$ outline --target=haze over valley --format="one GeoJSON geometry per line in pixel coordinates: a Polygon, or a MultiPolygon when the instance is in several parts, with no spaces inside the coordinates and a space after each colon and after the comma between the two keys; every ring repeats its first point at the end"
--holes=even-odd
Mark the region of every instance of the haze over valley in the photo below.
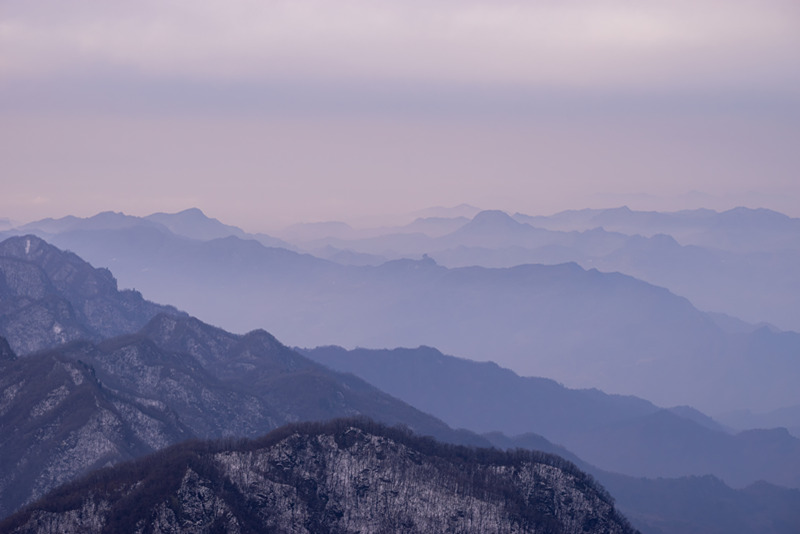
{"type": "MultiPolygon", "coordinates": [[[[3,444],[7,481],[0,492],[6,514],[34,497],[97,466],[133,458],[192,437],[256,436],[287,421],[362,415],[455,443],[506,448],[533,448],[568,458],[623,496],[618,505],[639,529],[680,532],[688,528],[715,528],[735,523],[742,532],[756,532],[767,522],[775,533],[794,521],[792,513],[800,499],[800,441],[784,429],[737,431],[686,405],[664,409],[642,398],[609,395],[596,389],[572,390],[546,378],[524,378],[495,364],[453,358],[431,348],[372,351],[327,347],[293,352],[261,329],[240,336],[215,328],[174,309],[145,301],[138,291],[120,290],[107,270],[93,268],[74,254],[60,251],[30,233],[0,242],[4,303],[0,334],[11,342],[4,350],[3,426],[16,429],[3,444]],[[705,499],[747,503],[748,517],[709,514],[691,520],[691,508],[705,499]],[[768,484],[773,495],[767,501],[755,494],[755,484],[768,484]],[[305,354],[334,369],[354,374],[340,375],[306,359],[305,354]],[[685,500],[697,492],[707,497],[685,500]]],[[[406,284],[411,279],[407,268],[397,270],[406,284]]],[[[285,251],[278,254],[297,259],[296,253],[285,251]]],[[[785,408],[784,421],[795,416],[785,408]]]]}
{"type": "Polygon", "coordinates": [[[0,465],[0,532],[410,532],[721,534],[796,534],[800,529],[800,3],[793,0],[526,0],[380,0],[37,1],[7,0],[0,9],[0,465]]]}
{"type": "MultiPolygon", "coordinates": [[[[425,243],[482,241],[484,247],[470,249],[491,259],[510,240],[523,241],[535,235],[542,249],[561,251],[554,264],[524,264],[511,267],[446,267],[435,262],[436,249],[372,266],[335,263],[302,252],[301,243],[291,244],[271,236],[247,234],[191,210],[168,216],[162,214],[141,218],[107,212],[88,219],[70,218],[29,223],[14,232],[34,232],[98,265],[108,266],[125,284],[231,331],[243,333],[267,325],[284,342],[297,346],[334,345],[376,348],[431,346],[453,355],[498,363],[524,376],[546,376],[572,387],[596,387],[608,392],[642,396],[662,406],[691,405],[714,415],[745,410],[761,413],[800,405],[795,385],[800,337],[764,321],[743,321],[720,301],[712,313],[700,311],[678,288],[648,284],[622,271],[624,265],[650,265],[659,272],[684,271],[674,239],[664,234],[649,238],[600,230],[556,234],[518,222],[501,212],[479,212],[445,237],[432,238],[418,232],[404,234],[385,229],[372,242],[402,238],[425,243]],[[606,252],[605,258],[623,257],[619,271],[605,271],[559,261],[588,249],[606,252]],[[195,239],[174,232],[193,226],[195,239]],[[676,255],[678,259],[671,269],[661,266],[676,255]],[[560,240],[558,245],[540,243],[560,240]]],[[[713,231],[731,249],[760,246],[753,278],[774,284],[773,293],[792,303],[790,289],[796,282],[796,220],[774,214],[737,241],[742,220],[760,219],[761,211],[735,210],[689,223],[673,223],[699,240],[713,231]],[[758,237],[770,234],[774,243],[758,237]],[[775,230],[771,217],[781,224],[775,230]]],[[[689,275],[672,275],[679,280],[693,279],[698,287],[730,285],[716,294],[742,293],[739,305],[747,303],[747,274],[721,260],[707,265],[688,262],[689,275]]],[[[693,255],[725,255],[719,248],[688,244],[693,255]]],[[[796,307],[791,306],[779,322],[790,324],[796,307]]],[[[695,220],[690,213],[663,216],[695,220]]]]}

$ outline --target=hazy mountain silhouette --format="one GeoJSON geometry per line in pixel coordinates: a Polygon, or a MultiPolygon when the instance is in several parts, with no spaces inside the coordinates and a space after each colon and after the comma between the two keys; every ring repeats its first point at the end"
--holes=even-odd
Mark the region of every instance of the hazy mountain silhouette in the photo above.
{"type": "Polygon", "coordinates": [[[800,248],[800,219],[792,218],[778,212],[762,208],[754,209],[739,207],[721,212],[706,209],[688,210],[673,212],[652,212],[636,211],[622,207],[613,209],[591,209],[567,211],[550,216],[529,216],[522,214],[514,214],[516,220],[544,228],[563,230],[584,230],[601,226],[609,231],[650,236],[661,233],[672,235],[682,244],[702,246],[738,252],[760,252],[800,248]]]}
{"type": "Polygon", "coordinates": [[[199,208],[191,208],[174,214],[162,213],[155,213],[145,217],[138,217],[116,212],[104,212],[88,218],[69,216],[57,219],[50,218],[25,224],[13,230],[14,233],[34,233],[48,239],[58,234],[71,232],[105,230],[117,230],[137,228],[153,229],[170,234],[203,241],[233,236],[245,239],[253,239],[269,247],[294,248],[291,244],[269,235],[261,233],[251,234],[235,226],[225,224],[214,218],[207,217],[199,208]]]}
{"type": "Polygon", "coordinates": [[[739,488],[762,479],[783,486],[800,488],[800,440],[792,437],[783,429],[744,432],[732,436],[709,418],[687,406],[665,411],[642,399],[609,395],[597,390],[571,390],[545,378],[523,378],[492,363],[480,363],[444,355],[433,348],[381,350],[359,349],[348,351],[336,346],[301,351],[313,359],[340,371],[353,373],[392,395],[454,426],[480,432],[499,431],[509,436],[533,432],[563,446],[590,464],[609,471],[652,478],[712,474],[739,488]]]}
{"type": "MultiPolygon", "coordinates": [[[[800,281],[795,273],[800,271],[800,221],[772,211],[737,208],[720,213],[710,210],[692,210],[672,213],[640,212],[624,208],[564,212],[547,217],[516,214],[512,217],[498,210],[474,211],[471,221],[462,216],[422,218],[406,226],[355,229],[341,222],[298,224],[286,229],[284,237],[300,250],[346,265],[378,265],[384,261],[428,255],[446,267],[480,266],[501,268],[530,263],[556,264],[575,261],[585,268],[621,272],[666,288],[691,300],[700,309],[732,315],[755,324],[770,323],[787,330],[800,330],[800,313],[791,296],[800,291],[800,281]]],[[[170,227],[181,235],[199,238],[234,236],[257,240],[268,246],[295,248],[286,242],[261,234],[246,234],[242,230],[205,217],[199,210],[192,209],[176,214],[155,214],[143,220],[150,223],[169,219],[184,221],[170,227]]],[[[49,237],[58,231],[98,228],[106,220],[106,227],[117,229],[134,224],[138,218],[107,213],[84,220],[71,217],[32,223],[23,227],[49,237]]]]}
{"type": "Polygon", "coordinates": [[[624,275],[584,269],[575,264],[521,266],[504,269],[470,268],[448,269],[431,261],[398,260],[375,267],[350,267],[232,237],[204,242],[183,238],[151,228],[135,227],[125,229],[68,232],[52,237],[59,246],[77,251],[96,265],[109,265],[123,282],[235,332],[244,332],[265,325],[290,344],[381,347],[427,345],[474,359],[493,360],[523,375],[547,376],[574,387],[598,387],[606,391],[639,395],[662,405],[691,405],[711,414],[740,408],[763,411],[799,403],[794,377],[800,373],[800,335],[762,329],[732,334],[720,328],[714,320],[671,292],[624,275]]]}
{"type": "Polygon", "coordinates": [[[534,432],[569,447],[565,440],[576,433],[657,412],[660,408],[641,398],[606,394],[596,389],[581,390],[569,389],[550,379],[535,377],[522,377],[491,362],[478,362],[446,355],[431,347],[387,349],[378,350],[362,349],[347,350],[337,346],[325,346],[312,349],[297,349],[304,355],[336,370],[355,374],[391,394],[458,427],[467,428],[479,433],[500,431],[510,436],[534,432]]]}
{"type": "Polygon", "coordinates": [[[356,252],[350,249],[350,244],[355,241],[358,245],[359,252],[379,256],[369,247],[374,241],[375,249],[384,248],[394,260],[399,253],[391,248],[408,249],[415,253],[428,242],[429,238],[441,237],[454,231],[469,223],[471,219],[462,216],[456,217],[420,217],[405,225],[391,227],[363,228],[356,229],[346,223],[334,221],[326,222],[293,224],[283,229],[280,235],[300,248],[319,256],[319,251],[329,247],[343,247],[345,251],[356,252]],[[391,242],[397,240],[396,244],[391,242]]]}
{"type": "Polygon", "coordinates": [[[198,240],[205,241],[233,236],[245,239],[255,239],[265,246],[292,249],[292,245],[278,238],[262,233],[251,234],[235,226],[225,224],[214,218],[209,218],[200,210],[196,208],[191,208],[174,214],[160,213],[151,214],[143,219],[157,222],[165,226],[174,234],[198,240]]]}
{"type": "Polygon", "coordinates": [[[794,534],[800,525],[800,490],[789,490],[763,482],[759,482],[738,490],[732,489],[711,475],[675,478],[639,479],[609,473],[602,475],[596,475],[615,498],[618,508],[645,534],[794,534]]]}
{"type": "Polygon", "coordinates": [[[471,219],[463,216],[457,217],[421,217],[416,219],[407,225],[396,228],[395,231],[399,233],[420,233],[434,238],[449,234],[469,223],[471,219]]]}
{"type": "Polygon", "coordinates": [[[234,235],[245,239],[246,233],[238,227],[224,224],[216,219],[207,217],[202,211],[196,208],[191,208],[174,214],[160,212],[149,215],[143,219],[157,222],[166,227],[173,233],[194,239],[209,240],[234,235]]]}
{"type": "Polygon", "coordinates": [[[17,230],[24,233],[26,232],[50,235],[79,230],[115,230],[139,226],[143,226],[164,231],[169,231],[165,226],[157,222],[117,212],[107,211],[88,218],[82,218],[71,216],[55,219],[49,218],[21,225],[17,230]]]}
{"type": "Polygon", "coordinates": [[[416,258],[426,253],[447,267],[481,266],[502,268],[531,263],[554,264],[571,262],[609,272],[618,271],[669,289],[675,293],[688,298],[700,309],[729,314],[754,323],[771,322],[786,330],[800,330],[800,312],[791,297],[800,290],[800,221],[775,212],[740,208],[720,213],[709,210],[670,213],[640,212],[620,208],[611,210],[582,210],[538,218],[515,213],[513,218],[498,210],[477,213],[466,225],[452,218],[449,223],[459,227],[448,234],[430,232],[421,224],[414,235],[400,227],[360,231],[370,235],[319,239],[297,243],[298,247],[332,260],[347,263],[350,257],[341,253],[366,254],[385,259],[416,258]],[[326,247],[333,247],[338,254],[324,253],[326,247]]]}
{"type": "Polygon", "coordinates": [[[762,429],[780,427],[785,427],[796,437],[800,437],[800,405],[788,406],[761,413],[757,413],[747,410],[730,412],[718,415],[719,420],[730,427],[740,429],[762,429]]]}
{"type": "Polygon", "coordinates": [[[352,375],[339,375],[285,347],[263,329],[239,336],[208,325],[168,307],[147,302],[135,291],[117,291],[115,279],[107,269],[95,269],[72,253],[61,251],[34,236],[14,237],[0,243],[0,287],[3,307],[2,326],[17,338],[26,353],[70,341],[67,345],[17,358],[8,342],[0,336],[0,428],[4,429],[0,447],[4,475],[0,485],[0,513],[9,512],[23,502],[89,469],[139,455],[190,437],[254,436],[291,421],[324,419],[363,414],[391,424],[402,423],[425,434],[463,443],[488,443],[475,435],[450,430],[445,424],[385,394],[352,375]],[[140,332],[98,341],[105,335],[131,331],[149,319],[140,332]]]}
{"type": "MultiPolygon", "coordinates": [[[[534,434],[509,439],[496,434],[482,439],[470,433],[452,431],[440,421],[419,412],[351,376],[331,372],[290,351],[262,330],[240,337],[190,318],[162,315],[156,316],[141,332],[96,343],[74,342],[58,349],[18,358],[0,338],[0,428],[11,429],[0,442],[4,476],[3,497],[9,509],[42,491],[91,468],[138,455],[192,435],[253,435],[261,424],[268,426],[283,421],[364,413],[391,423],[401,423],[449,441],[486,444],[486,438],[501,446],[534,446],[576,458],[571,453],[534,434]]],[[[624,501],[627,509],[638,515],[637,524],[658,525],[658,532],[681,532],[664,525],[698,528],[704,520],[684,518],[691,506],[674,493],[686,489],[668,480],[642,481],[620,477],[631,498],[624,501]],[[631,492],[630,487],[645,487],[642,491],[631,492]]],[[[792,504],[798,502],[794,492],[762,485],[759,495],[770,495],[769,506],[762,497],[752,499],[757,504],[727,512],[729,519],[743,514],[740,532],[782,532],[778,523],[791,526],[792,504]],[[761,531],[749,527],[754,524],[762,525],[761,531]]],[[[244,267],[254,258],[271,259],[278,265],[287,257],[299,262],[281,275],[287,278],[328,271],[329,263],[292,254],[233,239],[215,241],[213,251],[244,267]]],[[[125,228],[123,232],[134,240],[158,234],[164,239],[159,246],[181,243],[190,250],[198,242],[172,236],[157,229],[125,228]]],[[[736,493],[720,483],[719,493],[702,493],[694,479],[686,479],[688,488],[712,502],[718,497],[740,503],[743,490],[736,493]]],[[[75,271],[63,267],[62,256],[74,259],[74,255],[52,249],[47,264],[56,277],[75,271]]],[[[757,432],[750,440],[752,451],[767,451],[773,442],[757,432]]],[[[420,268],[420,261],[393,265],[410,280],[420,268]]],[[[602,405],[605,399],[626,406],[629,400],[588,392],[602,405]]],[[[80,287],[88,275],[64,279],[80,287]]],[[[38,276],[51,285],[47,268],[38,276]]],[[[635,406],[650,406],[648,402],[632,399],[635,406]]],[[[26,248],[25,238],[10,241],[26,248]]],[[[81,299],[82,291],[64,291],[81,299]]],[[[437,267],[428,260],[421,267],[437,267]]],[[[220,267],[212,262],[209,273],[220,267]]]]}

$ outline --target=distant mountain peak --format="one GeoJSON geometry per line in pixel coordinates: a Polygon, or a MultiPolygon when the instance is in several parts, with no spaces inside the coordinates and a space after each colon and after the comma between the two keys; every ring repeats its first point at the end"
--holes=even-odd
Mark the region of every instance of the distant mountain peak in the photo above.
{"type": "Polygon", "coordinates": [[[377,268],[386,271],[400,272],[407,271],[417,271],[431,269],[445,270],[445,268],[438,265],[435,260],[426,254],[420,259],[411,259],[405,258],[388,261],[379,266],[377,268]]]}
{"type": "Polygon", "coordinates": [[[219,224],[229,228],[236,228],[229,225],[223,225],[218,219],[211,217],[204,213],[200,208],[195,207],[192,207],[173,213],[160,212],[152,214],[144,218],[149,219],[158,220],[162,218],[181,219],[198,223],[206,222],[219,224]]]}
{"type": "Polygon", "coordinates": [[[473,233],[478,232],[518,232],[525,229],[530,229],[530,225],[518,222],[505,212],[500,210],[485,210],[476,214],[471,221],[460,228],[457,232],[473,233]]]}
{"type": "Polygon", "coordinates": [[[791,220],[792,218],[782,213],[765,208],[752,208],[740,206],[724,211],[718,214],[720,220],[728,222],[731,221],[739,221],[749,223],[758,222],[765,223],[769,222],[784,223],[791,220]]]}
{"type": "Polygon", "coordinates": [[[153,226],[157,226],[152,222],[136,216],[128,215],[123,212],[104,211],[83,220],[86,228],[110,229],[119,228],[125,228],[142,225],[153,226]]]}
{"type": "Polygon", "coordinates": [[[244,237],[248,236],[241,228],[223,223],[217,219],[207,216],[200,208],[192,207],[176,213],[157,212],[147,216],[143,220],[159,224],[165,227],[175,234],[203,241],[230,236],[244,237]]]}
{"type": "Polygon", "coordinates": [[[629,206],[625,205],[614,208],[611,208],[607,210],[607,212],[614,213],[632,213],[633,211],[629,206]]]}
{"type": "Polygon", "coordinates": [[[48,251],[57,249],[44,240],[33,234],[27,234],[25,235],[12,237],[0,243],[0,256],[9,256],[25,260],[32,258],[48,251]]]}
{"type": "Polygon", "coordinates": [[[112,210],[107,210],[105,211],[99,212],[91,218],[101,218],[110,217],[108,218],[114,217],[118,218],[119,217],[128,217],[124,212],[116,212],[112,210]]]}
{"type": "Polygon", "coordinates": [[[483,210],[475,215],[472,220],[474,222],[478,222],[482,223],[487,222],[502,222],[516,225],[520,224],[505,212],[501,210],[483,210]]]}
{"type": "Polygon", "coordinates": [[[198,216],[207,217],[203,211],[199,208],[195,207],[191,207],[176,213],[176,215],[194,215],[198,216]]]}

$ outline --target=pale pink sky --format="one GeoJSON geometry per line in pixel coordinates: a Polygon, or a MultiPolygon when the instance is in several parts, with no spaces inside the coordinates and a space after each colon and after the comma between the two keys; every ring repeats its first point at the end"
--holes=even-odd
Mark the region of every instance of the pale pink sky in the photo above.
{"type": "Polygon", "coordinates": [[[723,208],[741,205],[770,207],[800,217],[800,3],[788,0],[566,0],[458,0],[114,1],[6,1],[0,7],[0,216],[18,220],[115,210],[141,215],[196,206],[214,216],[252,230],[267,230],[288,222],[354,218],[411,211],[433,205],[467,204],[530,213],[551,213],[562,209],[624,205],[642,209],[723,208]]]}

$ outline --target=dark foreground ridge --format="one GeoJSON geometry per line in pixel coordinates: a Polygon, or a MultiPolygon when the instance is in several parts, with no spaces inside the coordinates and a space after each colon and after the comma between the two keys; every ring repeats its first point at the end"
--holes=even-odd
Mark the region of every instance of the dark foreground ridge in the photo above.
{"type": "Polygon", "coordinates": [[[0,532],[240,532],[327,532],[622,533],[635,532],[616,509],[607,491],[572,464],[554,455],[527,451],[506,452],[441,444],[430,438],[420,438],[401,428],[390,428],[362,419],[342,419],[326,423],[290,424],[255,440],[192,441],[177,445],[141,459],[102,470],[60,488],[0,523],[0,532]]]}
{"type": "Polygon", "coordinates": [[[265,331],[255,331],[242,336],[229,333],[190,317],[158,315],[138,333],[107,340],[97,345],[80,340],[48,351],[15,358],[12,352],[0,360],[0,500],[0,518],[58,486],[98,468],[133,459],[189,439],[215,439],[225,437],[255,438],[290,422],[326,420],[363,415],[390,425],[405,424],[420,434],[455,443],[489,446],[489,442],[473,434],[452,430],[442,422],[387,395],[354,376],[334,372],[285,347],[265,331]]]}

